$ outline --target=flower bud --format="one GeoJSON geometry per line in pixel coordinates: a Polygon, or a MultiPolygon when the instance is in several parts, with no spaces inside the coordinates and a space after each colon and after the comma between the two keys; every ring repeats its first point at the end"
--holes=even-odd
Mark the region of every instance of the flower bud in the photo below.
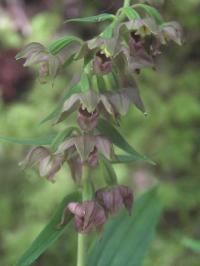
{"type": "Polygon", "coordinates": [[[106,56],[104,53],[98,52],[95,57],[93,61],[93,70],[96,75],[105,75],[111,72],[112,70],[112,63],[111,58],[106,56]]]}
{"type": "Polygon", "coordinates": [[[97,126],[99,114],[98,113],[95,109],[95,111],[91,113],[86,110],[88,109],[82,109],[82,105],[79,109],[77,119],[79,125],[82,130],[86,132],[92,131],[97,126]]]}
{"type": "Polygon", "coordinates": [[[128,211],[130,215],[133,203],[133,196],[132,192],[128,187],[124,186],[118,186],[113,188],[108,189],[104,188],[97,191],[96,190],[96,194],[95,194],[97,202],[105,209],[107,215],[109,215],[109,214],[113,215],[117,213],[119,209],[121,209],[123,204],[128,211]]]}
{"type": "Polygon", "coordinates": [[[68,206],[69,211],[73,214],[74,214],[75,220],[75,227],[78,232],[81,233],[85,234],[90,232],[94,228],[96,228],[96,230],[101,231],[102,228],[106,221],[106,217],[104,209],[96,202],[94,201],[86,201],[82,203],[70,203],[68,206]]]}

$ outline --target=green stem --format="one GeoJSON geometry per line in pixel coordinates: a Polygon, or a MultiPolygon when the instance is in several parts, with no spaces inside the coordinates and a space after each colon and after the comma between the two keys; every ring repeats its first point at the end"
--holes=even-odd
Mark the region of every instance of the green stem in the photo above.
{"type": "Polygon", "coordinates": [[[82,234],[78,234],[78,244],[77,259],[77,266],[85,266],[86,264],[86,245],[85,247],[86,239],[86,235],[82,234]]]}
{"type": "MultiPolygon", "coordinates": [[[[87,235],[83,234],[78,234],[78,242],[77,259],[77,266],[85,266],[86,264],[86,255],[87,239],[87,235]]],[[[82,183],[82,201],[90,200],[89,199],[90,195],[89,182],[89,168],[87,165],[83,165],[82,183]]]]}
{"type": "Polygon", "coordinates": [[[124,7],[126,7],[130,5],[131,0],[125,0],[124,3],[124,7]]]}

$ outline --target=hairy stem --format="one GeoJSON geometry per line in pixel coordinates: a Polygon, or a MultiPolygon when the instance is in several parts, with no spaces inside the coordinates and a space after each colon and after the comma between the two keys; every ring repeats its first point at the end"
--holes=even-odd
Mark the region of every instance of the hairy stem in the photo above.
{"type": "MultiPolygon", "coordinates": [[[[87,235],[83,234],[78,234],[78,241],[77,258],[77,266],[85,266],[86,264],[86,255],[87,239],[87,235]]],[[[90,192],[89,185],[90,187],[89,180],[89,169],[87,165],[83,165],[82,183],[82,201],[85,201],[89,199],[90,197],[90,192]]]]}

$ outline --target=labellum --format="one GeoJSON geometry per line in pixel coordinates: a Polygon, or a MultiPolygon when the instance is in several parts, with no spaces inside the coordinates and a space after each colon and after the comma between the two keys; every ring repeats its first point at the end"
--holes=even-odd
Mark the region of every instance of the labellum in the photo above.
{"type": "Polygon", "coordinates": [[[111,58],[104,53],[100,51],[95,55],[95,56],[93,60],[93,73],[97,75],[105,75],[111,72],[112,72],[112,62],[111,58]]]}
{"type": "Polygon", "coordinates": [[[81,129],[86,132],[92,131],[97,126],[98,122],[99,113],[95,110],[92,112],[90,113],[86,110],[88,109],[83,109],[81,106],[78,111],[77,120],[78,123],[81,129]]]}

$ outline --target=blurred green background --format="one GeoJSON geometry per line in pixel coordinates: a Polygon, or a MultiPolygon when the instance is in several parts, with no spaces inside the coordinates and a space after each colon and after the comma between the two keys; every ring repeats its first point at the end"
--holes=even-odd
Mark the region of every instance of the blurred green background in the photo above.
{"type": "MultiPolygon", "coordinates": [[[[146,70],[137,78],[141,89],[141,93],[149,115],[145,117],[135,109],[131,109],[128,115],[122,120],[121,131],[137,150],[151,157],[158,164],[154,166],[138,163],[116,167],[119,179],[124,180],[131,186],[137,195],[155,184],[159,183],[159,196],[164,205],[164,213],[159,225],[157,234],[149,254],[146,259],[145,266],[200,266],[200,260],[200,149],[200,92],[199,88],[200,80],[200,35],[199,31],[200,21],[200,0],[167,0],[159,8],[166,20],[177,20],[184,26],[185,42],[182,48],[172,44],[164,50],[163,55],[159,58],[157,72],[146,70]]],[[[63,24],[64,19],[72,17],[92,15],[102,12],[114,12],[121,5],[122,1],[110,1],[68,0],[53,1],[49,0],[39,1],[27,1],[0,1],[0,60],[1,64],[0,79],[0,136],[10,136],[18,138],[32,138],[44,136],[58,130],[60,126],[52,128],[50,123],[39,125],[40,120],[52,110],[66,89],[73,74],[76,70],[76,66],[66,70],[56,81],[54,87],[49,84],[41,85],[36,78],[37,74],[35,70],[24,70],[21,63],[16,63],[14,57],[18,50],[26,43],[32,41],[38,41],[44,44],[63,35],[73,33],[86,39],[95,35],[98,31],[97,25],[70,25],[63,24]]],[[[23,159],[28,147],[12,144],[0,143],[0,266],[11,266],[40,231],[50,218],[56,206],[67,193],[73,190],[74,186],[67,167],[58,173],[56,184],[51,184],[41,178],[33,171],[24,172],[18,167],[18,163],[23,159]]],[[[52,266],[75,265],[76,239],[76,234],[70,225],[63,237],[48,250],[34,265],[38,266],[45,265],[52,266]]],[[[72,120],[65,122],[70,124],[72,120]]]]}

